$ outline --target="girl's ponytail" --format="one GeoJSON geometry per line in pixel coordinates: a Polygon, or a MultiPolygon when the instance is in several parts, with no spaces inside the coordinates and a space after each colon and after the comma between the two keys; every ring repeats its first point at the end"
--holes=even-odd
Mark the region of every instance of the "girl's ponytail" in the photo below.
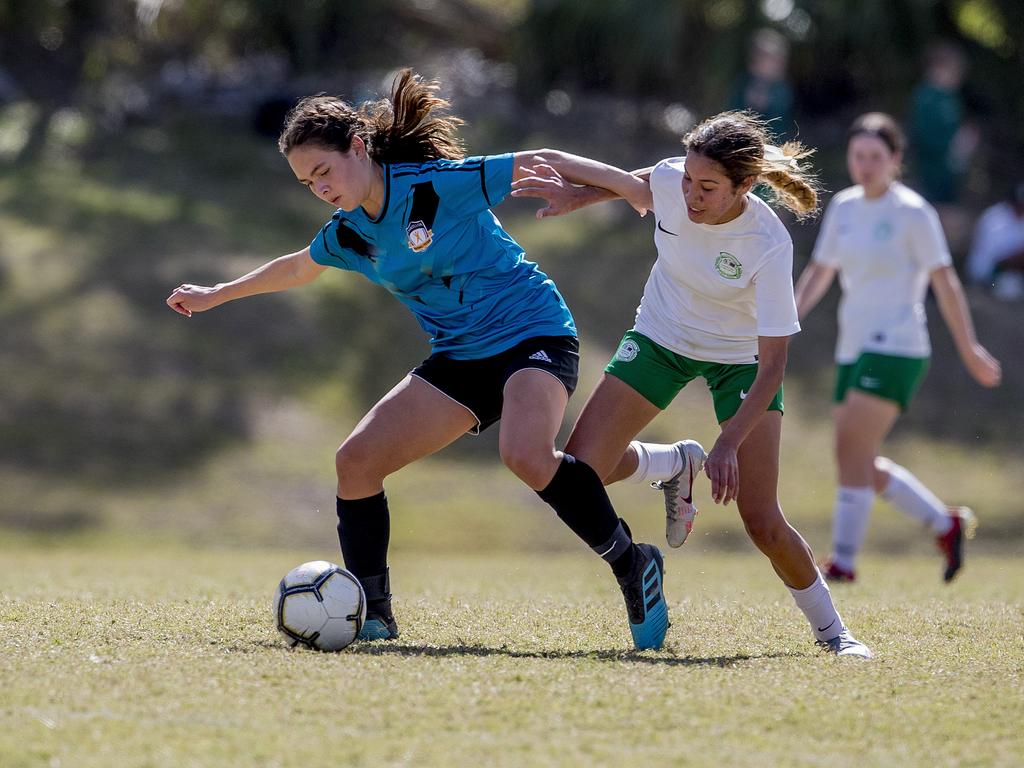
{"type": "Polygon", "coordinates": [[[365,102],[356,109],[339,98],[321,94],[302,99],[288,114],[278,143],[280,151],[286,156],[294,147],[311,143],[342,152],[348,152],[353,137],[358,135],[366,145],[371,158],[381,163],[420,162],[441,158],[462,159],[465,151],[456,131],[464,122],[455,116],[435,114],[451,105],[436,95],[439,86],[436,81],[425,81],[408,68],[400,71],[395,78],[389,98],[365,102]]]}

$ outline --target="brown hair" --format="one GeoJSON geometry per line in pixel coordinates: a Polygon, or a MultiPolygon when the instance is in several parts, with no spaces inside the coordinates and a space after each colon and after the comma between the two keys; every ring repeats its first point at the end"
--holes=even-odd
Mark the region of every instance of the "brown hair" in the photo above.
{"type": "Polygon", "coordinates": [[[902,154],[907,144],[903,133],[896,121],[890,115],[879,112],[870,112],[862,115],[855,119],[847,133],[847,145],[855,136],[862,135],[873,136],[881,140],[893,154],[902,154]]]}
{"type": "Polygon", "coordinates": [[[359,136],[364,142],[372,159],[380,163],[418,162],[441,158],[456,159],[464,158],[464,149],[456,131],[463,121],[451,115],[439,116],[433,112],[449,108],[450,103],[436,95],[440,85],[435,81],[425,81],[406,67],[395,76],[389,98],[364,102],[356,108],[337,97],[320,94],[302,99],[288,112],[278,143],[279,150],[286,156],[295,147],[307,144],[313,144],[332,150],[347,152],[354,136],[359,136]]]}
{"type": "Polygon", "coordinates": [[[697,153],[718,163],[735,186],[751,177],[770,186],[774,193],[776,202],[795,213],[799,219],[814,214],[818,209],[818,194],[820,187],[809,166],[799,163],[815,151],[795,141],[787,142],[780,147],[773,147],[771,135],[764,120],[750,111],[732,111],[721,113],[700,123],[683,138],[682,143],[687,152],[697,153]]]}

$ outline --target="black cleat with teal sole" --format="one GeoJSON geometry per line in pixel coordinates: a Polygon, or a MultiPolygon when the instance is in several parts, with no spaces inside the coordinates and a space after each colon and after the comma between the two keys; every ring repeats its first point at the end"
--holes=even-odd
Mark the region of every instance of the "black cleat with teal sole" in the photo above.
{"type": "Polygon", "coordinates": [[[358,640],[370,641],[375,640],[390,640],[399,638],[399,633],[396,622],[390,611],[390,605],[385,612],[381,611],[368,612],[365,620],[356,638],[358,640]]]}
{"type": "Polygon", "coordinates": [[[397,639],[399,635],[397,624],[392,613],[389,571],[370,577],[363,577],[359,579],[365,593],[367,602],[367,610],[365,620],[355,639],[364,641],[397,639]]]}
{"type": "Polygon", "coordinates": [[[638,543],[634,566],[629,576],[618,580],[625,600],[630,627],[635,649],[661,649],[669,625],[668,610],[663,591],[663,579],[664,571],[662,554],[654,545],[638,543]]]}

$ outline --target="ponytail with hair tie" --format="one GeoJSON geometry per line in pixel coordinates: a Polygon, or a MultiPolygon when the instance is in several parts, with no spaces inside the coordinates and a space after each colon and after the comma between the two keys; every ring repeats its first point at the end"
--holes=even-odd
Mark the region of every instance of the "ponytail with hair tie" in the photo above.
{"type": "Polygon", "coordinates": [[[771,144],[764,145],[764,158],[767,162],[775,164],[785,163],[791,170],[799,170],[799,164],[796,156],[787,155],[782,148],[771,144]]]}

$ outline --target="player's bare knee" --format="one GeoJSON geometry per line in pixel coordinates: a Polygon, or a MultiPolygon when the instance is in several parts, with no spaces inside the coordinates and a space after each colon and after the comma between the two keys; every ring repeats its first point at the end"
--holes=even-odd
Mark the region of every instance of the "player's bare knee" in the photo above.
{"type": "Polygon", "coordinates": [[[582,442],[574,443],[571,439],[565,448],[565,453],[571,455],[574,459],[587,465],[604,481],[616,468],[620,457],[611,455],[606,451],[602,452],[599,446],[582,442]]]}
{"type": "Polygon", "coordinates": [[[547,486],[551,479],[553,460],[553,451],[545,452],[529,446],[512,445],[500,445],[500,455],[505,466],[530,487],[539,490],[547,486]]]}
{"type": "Polygon", "coordinates": [[[356,441],[345,441],[337,450],[335,456],[335,465],[339,486],[345,485],[348,480],[352,478],[368,479],[372,476],[375,480],[380,475],[379,479],[384,480],[380,470],[367,450],[356,441]]]}
{"type": "Polygon", "coordinates": [[[874,467],[874,447],[869,445],[850,440],[837,440],[836,451],[837,460],[840,466],[850,469],[865,469],[874,467]]]}
{"type": "Polygon", "coordinates": [[[354,452],[348,443],[344,443],[338,447],[335,453],[335,466],[337,475],[340,480],[347,475],[355,462],[354,452]]]}
{"type": "Polygon", "coordinates": [[[841,456],[844,452],[848,453],[852,451],[862,451],[868,443],[862,431],[854,420],[850,419],[844,419],[837,422],[834,438],[834,445],[837,456],[841,456]]]}
{"type": "Polygon", "coordinates": [[[755,516],[751,519],[744,521],[747,532],[750,538],[760,551],[769,556],[778,551],[784,544],[786,534],[785,527],[780,520],[774,519],[774,515],[770,516],[755,516]]]}

